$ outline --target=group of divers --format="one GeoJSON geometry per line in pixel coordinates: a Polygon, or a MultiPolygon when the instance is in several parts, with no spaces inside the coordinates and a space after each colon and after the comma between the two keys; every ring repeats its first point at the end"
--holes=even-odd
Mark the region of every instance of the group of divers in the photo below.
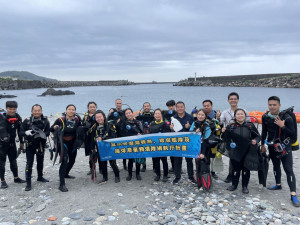
{"type": "MultiPolygon", "coordinates": [[[[250,121],[248,113],[245,109],[238,107],[239,97],[238,93],[233,92],[228,95],[228,102],[230,107],[222,112],[213,110],[213,102],[207,99],[202,102],[202,108],[198,110],[194,109],[191,114],[187,113],[184,102],[171,100],[166,102],[167,110],[156,109],[152,111],[150,103],[145,101],[139,114],[135,115],[131,108],[123,109],[122,99],[115,99],[115,108],[111,108],[107,116],[102,110],[98,110],[96,102],[88,102],[87,111],[82,118],[77,114],[75,105],[69,104],[63,114],[57,118],[52,126],[42,112],[42,106],[38,104],[32,105],[31,116],[23,121],[17,111],[18,105],[16,101],[6,101],[6,112],[0,114],[0,166],[1,188],[8,188],[5,178],[5,170],[6,156],[8,156],[15,183],[26,183],[25,191],[30,191],[32,187],[31,178],[34,158],[36,154],[37,168],[37,182],[49,182],[49,180],[43,177],[43,165],[45,149],[50,143],[49,133],[54,133],[55,153],[55,160],[57,155],[60,163],[59,174],[60,183],[59,190],[67,193],[65,179],[75,179],[70,173],[76,158],[78,145],[77,141],[79,129],[83,130],[85,155],[89,157],[89,164],[90,170],[88,174],[95,178],[95,171],[97,160],[103,179],[98,183],[104,183],[108,180],[107,161],[101,161],[99,155],[97,141],[105,140],[120,137],[157,133],[174,132],[174,125],[171,120],[178,120],[182,126],[181,132],[187,132],[191,131],[201,133],[201,150],[199,156],[195,161],[196,167],[196,174],[201,174],[202,164],[208,166],[209,170],[208,176],[199,180],[198,175],[194,176],[193,158],[185,158],[187,167],[188,178],[192,183],[205,184],[205,188],[210,189],[210,178],[219,179],[214,169],[214,162],[219,151],[230,157],[229,172],[225,180],[226,183],[232,183],[226,190],[233,191],[237,189],[241,172],[242,172],[242,192],[245,194],[249,193],[248,186],[250,175],[249,163],[263,156],[272,160],[276,184],[268,188],[271,192],[282,189],[281,182],[281,163],[286,174],[288,185],[290,189],[292,204],[296,207],[300,207],[300,203],[296,194],[296,181],[293,168],[292,145],[297,137],[297,125],[288,110],[282,111],[279,97],[271,96],[268,100],[268,111],[262,116],[262,130],[261,135],[255,125],[250,121]],[[26,181],[18,176],[17,158],[21,151],[26,152],[26,166],[25,173],[26,181]],[[16,135],[21,143],[18,151],[16,145],[16,135]]],[[[154,181],[168,181],[168,173],[174,173],[175,177],[172,183],[176,184],[181,180],[182,166],[182,157],[170,157],[171,169],[168,165],[167,157],[153,157],[153,169],[156,175],[154,181]],[[161,179],[160,160],[163,165],[163,175],[161,179]]],[[[127,159],[123,159],[123,168],[128,171],[127,182],[132,179],[134,162],[136,167],[135,174],[137,180],[142,180],[141,173],[146,171],[146,159],[127,159]]],[[[120,182],[120,175],[116,160],[110,160],[109,162],[113,170],[116,183],[120,182]]]]}

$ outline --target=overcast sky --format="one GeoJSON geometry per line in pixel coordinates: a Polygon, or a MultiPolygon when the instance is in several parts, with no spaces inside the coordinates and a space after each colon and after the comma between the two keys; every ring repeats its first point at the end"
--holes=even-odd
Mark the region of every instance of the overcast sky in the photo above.
{"type": "Polygon", "coordinates": [[[32,0],[14,1],[0,0],[0,72],[10,70],[20,70],[32,72],[39,75],[62,80],[92,80],[125,79],[133,81],[178,81],[193,75],[196,71],[198,76],[232,75],[245,74],[290,72],[300,72],[300,0],[261,0],[241,1],[221,0],[217,1],[195,0],[88,0],[32,0]]]}

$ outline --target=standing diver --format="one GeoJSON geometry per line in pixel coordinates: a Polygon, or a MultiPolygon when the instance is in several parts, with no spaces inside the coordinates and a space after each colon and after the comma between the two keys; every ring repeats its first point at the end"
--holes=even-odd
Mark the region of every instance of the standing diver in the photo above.
{"type": "MultiPolygon", "coordinates": [[[[140,121],[136,120],[134,117],[133,112],[131,108],[127,108],[125,111],[125,117],[124,119],[119,121],[118,124],[119,129],[122,137],[132,136],[137,135],[141,135],[143,132],[143,127],[140,121]]],[[[128,181],[130,181],[132,178],[132,174],[133,164],[134,160],[136,164],[136,176],[137,180],[141,180],[142,179],[140,175],[140,164],[141,159],[134,159],[130,158],[128,164],[128,175],[126,179],[128,181]]]]}
{"type": "MultiPolygon", "coordinates": [[[[234,111],[238,108],[239,97],[238,93],[234,92],[230,92],[228,96],[228,102],[230,106],[231,107],[227,109],[222,112],[220,118],[220,124],[224,127],[226,128],[234,119],[234,111]]],[[[224,182],[229,183],[232,181],[232,174],[233,172],[231,160],[229,162],[228,175],[224,181],[224,182]]],[[[248,113],[244,108],[244,110],[246,113],[246,121],[249,122],[250,122],[250,118],[248,113]]]]}
{"type": "Polygon", "coordinates": [[[280,98],[276,96],[272,96],[268,98],[268,104],[269,112],[263,115],[262,120],[262,130],[261,151],[266,153],[265,140],[267,140],[269,153],[271,159],[273,164],[273,168],[276,184],[268,189],[271,190],[278,190],[282,189],[281,184],[281,170],[280,163],[282,163],[284,170],[286,174],[288,184],[290,189],[291,199],[292,202],[295,207],[300,207],[300,203],[297,197],[296,192],[296,178],[293,171],[293,160],[291,142],[292,137],[296,134],[295,126],[294,122],[292,118],[288,113],[280,112],[280,98]]]}
{"type": "Polygon", "coordinates": [[[95,124],[95,120],[94,115],[96,111],[97,107],[97,105],[95,102],[91,101],[92,102],[88,102],[87,107],[87,113],[85,114],[83,119],[82,124],[84,126],[86,134],[84,143],[85,145],[85,156],[89,156],[89,162],[90,170],[87,174],[87,175],[91,175],[92,171],[92,167],[91,156],[92,152],[90,147],[91,147],[90,143],[93,142],[93,138],[90,131],[89,133],[89,131],[94,124],[95,124]]]}
{"type": "Polygon", "coordinates": [[[5,180],[5,171],[6,157],[7,155],[10,162],[10,168],[13,173],[14,177],[14,183],[25,183],[25,181],[18,177],[18,168],[16,158],[17,160],[17,152],[15,140],[16,138],[16,133],[17,131],[20,142],[20,149],[24,149],[24,143],[23,139],[20,134],[20,128],[22,121],[22,119],[18,113],[16,113],[18,105],[16,101],[6,101],[6,113],[0,114],[0,168],[1,188],[7,188],[8,186],[5,180]]]}
{"type": "Polygon", "coordinates": [[[59,152],[62,160],[61,161],[60,170],[59,168],[60,184],[59,189],[63,192],[67,192],[68,190],[65,185],[65,178],[74,179],[74,176],[68,175],[73,166],[77,155],[77,150],[75,145],[77,128],[81,125],[81,121],[80,117],[76,113],[76,108],[74,104],[69,104],[66,108],[65,116],[58,118],[51,127],[51,132],[54,132],[57,128],[61,129],[63,142],[62,145],[63,152],[59,152]]]}
{"type": "MultiPolygon", "coordinates": [[[[120,120],[124,118],[124,110],[122,110],[122,105],[123,107],[122,100],[120,99],[116,99],[115,102],[115,108],[111,108],[107,117],[107,120],[113,122],[117,129],[117,135],[119,138],[120,134],[119,126],[117,126],[117,122],[120,118],[120,120]]],[[[127,170],[126,159],[123,159],[123,166],[124,170],[127,170]]]]}
{"type": "MultiPolygon", "coordinates": [[[[176,114],[175,105],[175,100],[168,100],[166,103],[166,105],[168,109],[169,110],[166,110],[162,111],[163,115],[163,120],[166,121],[171,122],[171,117],[172,117],[176,114]]],[[[170,155],[171,167],[169,170],[170,173],[174,173],[174,158],[175,157],[171,156],[170,155]]]]}
{"type": "MultiPolygon", "coordinates": [[[[91,148],[93,153],[91,154],[97,154],[97,158],[99,166],[101,169],[103,175],[103,179],[98,183],[105,183],[108,179],[107,165],[107,161],[100,161],[101,149],[98,149],[98,147],[97,142],[113,138],[116,138],[116,128],[114,124],[112,122],[108,123],[105,114],[102,110],[97,110],[95,114],[95,120],[96,122],[92,129],[92,134],[93,140],[91,148]]],[[[115,176],[115,183],[121,182],[120,181],[119,170],[117,165],[116,160],[109,160],[109,162],[114,172],[115,176]]],[[[91,173],[95,173],[95,168],[93,168],[91,173]]]]}
{"type": "Polygon", "coordinates": [[[229,157],[230,157],[233,169],[232,180],[232,185],[227,188],[227,190],[232,191],[236,190],[238,185],[241,171],[242,169],[242,192],[245,194],[249,194],[248,185],[250,177],[250,170],[244,166],[245,158],[249,151],[251,145],[257,145],[260,140],[260,136],[255,126],[250,122],[246,122],[246,110],[239,108],[234,111],[234,121],[229,125],[225,128],[224,126],[221,131],[224,133],[223,138],[228,146],[230,146],[230,151],[229,157]]]}
{"type": "MultiPolygon", "coordinates": [[[[149,102],[145,102],[143,105],[143,112],[135,118],[138,120],[141,122],[142,122],[144,130],[143,131],[144,134],[148,134],[149,132],[149,127],[150,123],[154,120],[153,112],[151,112],[151,106],[149,102]]],[[[143,162],[141,172],[145,172],[146,170],[146,158],[144,158],[144,164],[143,162]]],[[[153,168],[154,170],[154,166],[153,164],[153,168]]]]}
{"type": "Polygon", "coordinates": [[[20,134],[25,137],[27,141],[26,148],[26,159],[27,159],[25,172],[27,185],[26,186],[25,191],[31,191],[31,182],[32,168],[34,160],[34,155],[36,155],[37,165],[37,172],[38,174],[37,181],[44,182],[50,182],[43,177],[43,164],[44,160],[45,146],[47,138],[50,134],[50,125],[47,117],[43,116],[42,112],[42,108],[40,104],[36,104],[32,106],[31,117],[24,120],[22,124],[20,134]]]}
{"type": "MultiPolygon", "coordinates": [[[[163,133],[170,132],[170,122],[164,121],[163,122],[162,116],[162,112],[160,109],[156,109],[154,112],[154,121],[150,123],[149,129],[150,133],[163,133]]],[[[168,166],[167,157],[155,157],[151,159],[153,159],[153,163],[155,170],[156,176],[154,179],[155,181],[159,181],[161,176],[160,163],[161,160],[163,164],[163,177],[162,181],[165,182],[167,182],[168,178],[168,166]]]]}

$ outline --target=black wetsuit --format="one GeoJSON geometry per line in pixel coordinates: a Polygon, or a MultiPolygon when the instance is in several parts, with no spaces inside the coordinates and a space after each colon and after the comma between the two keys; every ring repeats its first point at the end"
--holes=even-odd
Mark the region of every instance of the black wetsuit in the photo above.
{"type": "MultiPolygon", "coordinates": [[[[141,122],[135,119],[131,120],[127,120],[121,120],[118,124],[118,125],[120,132],[120,136],[124,137],[138,135],[138,133],[142,134],[143,132],[143,127],[141,122]]],[[[134,159],[129,159],[128,166],[128,172],[129,176],[132,176],[132,171],[134,159]]],[[[136,175],[139,175],[140,173],[140,164],[136,159],[136,175]]]]}
{"type": "MultiPolygon", "coordinates": [[[[286,174],[288,184],[291,192],[296,192],[296,179],[293,170],[293,160],[291,148],[291,143],[285,145],[285,149],[287,152],[286,156],[281,157],[281,153],[274,151],[274,145],[270,144],[268,147],[269,151],[269,154],[273,164],[273,168],[276,184],[281,184],[281,170],[280,161],[282,164],[284,170],[286,174]]],[[[267,138],[268,143],[278,142],[279,138],[279,132],[280,128],[274,122],[274,118],[269,116],[268,114],[264,114],[262,118],[262,146],[267,138]]],[[[285,127],[281,128],[280,135],[280,143],[284,143],[285,139],[291,137],[296,132],[294,128],[293,120],[290,115],[289,116],[286,112],[283,116],[282,120],[285,120],[285,127]]]]}
{"type": "MultiPolygon", "coordinates": [[[[93,138],[92,133],[91,131],[93,127],[96,122],[94,116],[89,116],[88,112],[87,115],[85,115],[82,122],[82,126],[84,126],[84,129],[86,134],[84,142],[85,150],[85,156],[89,156],[90,157],[92,153],[91,144],[93,142],[93,138]]],[[[89,162],[90,169],[92,169],[92,164],[90,159],[89,162]]]]}
{"type": "MultiPolygon", "coordinates": [[[[92,143],[91,149],[98,149],[97,146],[97,138],[100,137],[104,140],[115,138],[116,138],[116,129],[115,125],[112,124],[114,123],[103,124],[105,125],[99,125],[96,121],[95,126],[95,127],[92,131],[93,142],[92,143]]],[[[101,167],[101,169],[103,176],[103,180],[106,181],[108,180],[107,163],[107,161],[100,161],[100,156],[98,151],[96,152],[97,156],[97,157],[99,168],[101,167]]],[[[109,162],[114,172],[115,176],[115,177],[119,177],[119,170],[117,165],[116,160],[109,160],[109,162]]],[[[101,155],[101,151],[100,149],[100,153],[101,155]]],[[[91,154],[95,154],[95,151],[94,153],[91,154]]]]}
{"type": "MultiPolygon", "coordinates": [[[[120,120],[124,120],[125,115],[124,110],[117,110],[116,108],[112,108],[113,110],[113,112],[108,114],[107,119],[107,121],[109,121],[113,123],[116,127],[117,131],[117,137],[121,137],[120,128],[121,127],[117,125],[117,122],[120,118],[120,120]]],[[[127,169],[126,163],[126,159],[123,159],[123,165],[124,169],[127,169]]]]}
{"type": "MultiPolygon", "coordinates": [[[[171,122],[171,117],[175,115],[176,113],[175,109],[174,111],[172,110],[164,110],[163,113],[163,120],[166,121],[171,122]]],[[[174,171],[174,157],[172,156],[170,156],[171,166],[172,168],[170,169],[174,171]]]]}
{"type": "MultiPolygon", "coordinates": [[[[136,117],[136,119],[142,122],[144,130],[143,131],[144,134],[149,134],[150,130],[149,132],[149,126],[152,121],[154,121],[154,116],[153,112],[145,113],[144,111],[142,114],[136,117]]],[[[146,158],[144,158],[143,168],[146,169],[146,158]]],[[[154,166],[154,161],[153,164],[153,169],[155,169],[154,166]]]]}
{"type": "MultiPolygon", "coordinates": [[[[167,157],[154,157],[153,159],[153,163],[156,175],[158,176],[156,177],[161,177],[160,161],[162,161],[163,165],[163,175],[166,179],[168,175],[168,166],[167,157]]],[[[155,121],[151,122],[149,128],[150,133],[162,133],[171,132],[170,127],[170,123],[168,122],[164,122],[162,121],[158,123],[155,121]]]]}
{"type": "Polygon", "coordinates": [[[243,144],[237,146],[238,150],[235,154],[244,152],[245,153],[241,160],[239,161],[234,160],[234,158],[231,158],[231,162],[233,167],[232,181],[232,185],[236,187],[238,186],[240,175],[241,169],[242,171],[242,187],[247,187],[249,182],[250,176],[250,171],[245,167],[244,166],[244,160],[250,146],[252,140],[255,139],[258,144],[261,139],[259,133],[255,126],[250,122],[246,122],[242,124],[240,124],[234,121],[234,122],[227,126],[226,130],[224,134],[224,139],[226,139],[226,135],[230,132],[239,136],[243,140],[243,144]]]}
{"type": "Polygon", "coordinates": [[[76,140],[76,132],[78,127],[81,126],[81,120],[79,116],[75,116],[73,120],[67,120],[65,116],[61,118],[63,119],[58,118],[51,127],[50,131],[54,133],[54,126],[57,125],[62,128],[63,136],[63,144],[64,149],[63,153],[62,160],[59,171],[60,181],[61,185],[65,185],[65,177],[69,177],[69,173],[73,166],[74,165],[77,154],[77,150],[74,144],[76,140]]]}
{"type": "MultiPolygon", "coordinates": [[[[183,118],[180,118],[177,113],[174,116],[181,124],[183,128],[178,132],[187,132],[190,130],[186,128],[185,129],[185,125],[188,121],[191,126],[194,120],[193,117],[189,114],[185,112],[185,114],[183,118]]],[[[176,179],[179,180],[181,177],[182,161],[182,157],[174,157],[174,171],[176,179]]],[[[185,158],[187,165],[188,178],[192,180],[194,179],[193,177],[194,173],[193,168],[193,159],[191,158],[185,158]]]]}
{"type": "Polygon", "coordinates": [[[7,155],[10,163],[10,168],[14,176],[14,177],[18,177],[18,168],[16,158],[17,160],[17,152],[15,140],[16,138],[16,133],[17,133],[20,140],[21,145],[22,144],[24,143],[23,139],[20,134],[20,128],[22,123],[22,119],[19,114],[16,113],[14,116],[10,116],[5,113],[4,113],[0,115],[0,129],[1,133],[0,144],[0,175],[1,181],[5,181],[5,171],[6,157],[7,155]]]}
{"type": "Polygon", "coordinates": [[[36,153],[38,179],[39,178],[43,177],[43,166],[45,150],[46,139],[42,138],[39,134],[35,133],[34,132],[32,136],[26,136],[25,132],[29,130],[33,132],[38,129],[39,129],[44,132],[44,133],[47,138],[50,134],[50,125],[48,119],[42,115],[40,118],[34,118],[32,115],[31,117],[24,120],[21,127],[21,133],[20,131],[21,136],[25,137],[26,141],[27,141],[26,148],[26,160],[27,158],[25,173],[26,177],[26,181],[30,181],[31,179],[33,163],[34,163],[34,156],[36,153]]]}

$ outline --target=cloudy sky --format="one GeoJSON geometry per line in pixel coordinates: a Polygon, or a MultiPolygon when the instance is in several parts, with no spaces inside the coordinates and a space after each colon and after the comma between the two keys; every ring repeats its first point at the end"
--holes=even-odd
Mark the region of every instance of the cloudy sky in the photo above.
{"type": "Polygon", "coordinates": [[[20,70],[32,72],[38,75],[64,80],[90,80],[127,79],[133,81],[177,81],[192,76],[196,72],[198,76],[230,75],[263,73],[300,72],[300,0],[253,0],[249,1],[215,0],[208,1],[202,0],[96,0],[31,0],[15,1],[0,0],[0,72],[10,70],[20,70]]]}

